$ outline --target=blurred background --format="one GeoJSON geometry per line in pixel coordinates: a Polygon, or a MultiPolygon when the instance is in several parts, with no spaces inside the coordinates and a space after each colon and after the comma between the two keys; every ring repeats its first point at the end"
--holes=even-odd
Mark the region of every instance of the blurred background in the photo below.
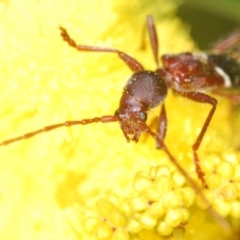
{"type": "Polygon", "coordinates": [[[178,15],[185,23],[189,24],[191,30],[190,32],[191,36],[198,44],[199,50],[206,50],[211,48],[211,45],[223,37],[227,35],[237,28],[240,28],[240,0],[183,0],[182,3],[178,9],[178,15]]]}

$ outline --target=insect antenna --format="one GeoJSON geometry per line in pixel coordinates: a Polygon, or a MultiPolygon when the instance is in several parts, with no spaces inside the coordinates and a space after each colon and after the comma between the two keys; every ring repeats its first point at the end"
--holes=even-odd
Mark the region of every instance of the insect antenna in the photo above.
{"type": "Polygon", "coordinates": [[[35,131],[27,133],[23,135],[13,138],[6,140],[0,143],[0,146],[7,145],[21,140],[30,138],[35,136],[41,133],[46,132],[60,128],[66,126],[64,127],[69,127],[75,125],[83,125],[90,124],[96,122],[100,122],[104,123],[113,122],[119,121],[119,120],[118,116],[113,115],[109,115],[109,116],[96,117],[91,119],[85,119],[74,121],[67,121],[63,123],[60,123],[47,126],[44,127],[35,131]]]}
{"type": "Polygon", "coordinates": [[[135,59],[124,52],[121,51],[113,48],[101,47],[93,46],[79,45],[71,38],[66,29],[60,26],[59,28],[61,32],[61,35],[64,41],[66,41],[69,45],[70,46],[78,50],[78,51],[82,51],[101,52],[110,52],[117,53],[118,55],[133,72],[137,72],[142,71],[144,70],[143,66],[135,59]]]}

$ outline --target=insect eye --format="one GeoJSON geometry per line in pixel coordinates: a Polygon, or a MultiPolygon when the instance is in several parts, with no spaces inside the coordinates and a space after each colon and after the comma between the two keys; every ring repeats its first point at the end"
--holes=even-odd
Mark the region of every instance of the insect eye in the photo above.
{"type": "Polygon", "coordinates": [[[148,120],[147,119],[147,114],[144,112],[139,112],[139,117],[144,121],[148,120]]]}

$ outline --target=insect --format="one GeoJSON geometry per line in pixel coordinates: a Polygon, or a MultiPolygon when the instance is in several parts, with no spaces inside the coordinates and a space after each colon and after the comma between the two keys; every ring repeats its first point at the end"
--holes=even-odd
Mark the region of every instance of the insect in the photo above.
{"type": "Polygon", "coordinates": [[[207,184],[204,177],[205,175],[201,168],[199,158],[197,152],[204,136],[213,116],[217,106],[217,100],[204,92],[206,90],[217,90],[223,87],[240,86],[240,65],[237,59],[238,53],[235,57],[227,54],[212,54],[208,55],[204,53],[195,54],[188,52],[173,55],[169,54],[163,55],[161,58],[163,66],[159,68],[158,47],[158,39],[154,21],[152,16],[147,16],[147,27],[149,34],[154,57],[157,67],[156,71],[145,70],[143,66],[135,59],[124,52],[113,48],[79,45],[71,38],[66,29],[60,26],[61,35],[63,40],[70,46],[80,51],[84,51],[116,53],[121,60],[134,72],[127,82],[123,90],[122,96],[120,100],[119,107],[113,115],[109,115],[87,119],[72,121],[51,125],[35,131],[27,133],[21,136],[6,140],[0,143],[0,145],[7,145],[23,139],[27,139],[43,132],[47,132],[64,126],[83,125],[98,122],[106,123],[109,122],[119,122],[124,135],[127,141],[131,141],[138,142],[141,133],[145,132],[152,136],[156,141],[157,147],[166,152],[170,159],[180,171],[190,182],[196,188],[196,184],[191,181],[184,169],[180,166],[175,158],[170,152],[164,142],[164,138],[167,130],[167,115],[164,103],[165,98],[167,97],[168,89],[170,89],[179,95],[197,102],[205,103],[211,105],[211,109],[207,116],[199,134],[195,142],[192,146],[194,162],[197,174],[202,183],[203,187],[207,188],[207,184]],[[157,131],[155,132],[146,124],[147,116],[147,111],[161,104],[162,105],[159,117],[157,131]]]}

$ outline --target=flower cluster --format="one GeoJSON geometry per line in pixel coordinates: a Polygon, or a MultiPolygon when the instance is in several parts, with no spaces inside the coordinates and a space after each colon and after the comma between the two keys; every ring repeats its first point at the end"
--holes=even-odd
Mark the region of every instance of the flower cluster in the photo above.
{"type": "Polygon", "coordinates": [[[140,194],[137,196],[129,200],[129,205],[133,213],[134,219],[141,225],[142,229],[151,229],[155,228],[160,235],[168,235],[172,234],[175,228],[184,227],[188,222],[190,215],[188,208],[193,204],[195,197],[195,192],[191,188],[184,186],[185,182],[185,178],[177,171],[171,171],[168,166],[159,166],[155,167],[151,167],[149,173],[139,172],[134,179],[134,188],[140,194]]]}
{"type": "Polygon", "coordinates": [[[98,215],[84,219],[83,225],[85,230],[88,237],[87,239],[100,239],[109,240],[126,239],[126,240],[130,239],[130,234],[127,230],[128,220],[127,216],[123,210],[121,210],[121,204],[118,197],[112,193],[107,199],[100,199],[97,203],[96,208],[97,206],[97,211],[96,211],[98,215]]]}
{"type": "Polygon", "coordinates": [[[219,214],[223,217],[230,216],[235,218],[239,218],[240,216],[240,166],[238,163],[238,159],[234,158],[230,158],[229,160],[223,160],[216,156],[211,155],[209,159],[205,159],[205,161],[202,161],[204,167],[204,171],[208,173],[206,175],[207,177],[208,189],[204,189],[201,194],[207,199],[206,203],[203,202],[199,196],[197,203],[200,207],[204,209],[210,206],[219,214]]]}
{"type": "Polygon", "coordinates": [[[106,199],[98,200],[97,207],[98,216],[87,218],[84,222],[85,229],[89,234],[98,239],[132,239],[133,235],[137,238],[138,235],[145,230],[155,230],[159,235],[164,236],[171,235],[174,231],[184,227],[188,223],[190,215],[188,208],[193,204],[195,197],[195,192],[190,188],[185,186],[185,181],[184,177],[174,170],[172,171],[166,166],[159,166],[155,167],[151,167],[149,173],[141,172],[137,173],[133,182],[134,189],[138,192],[138,195],[132,198],[125,199],[121,202],[116,195],[112,195],[106,199]]]}

